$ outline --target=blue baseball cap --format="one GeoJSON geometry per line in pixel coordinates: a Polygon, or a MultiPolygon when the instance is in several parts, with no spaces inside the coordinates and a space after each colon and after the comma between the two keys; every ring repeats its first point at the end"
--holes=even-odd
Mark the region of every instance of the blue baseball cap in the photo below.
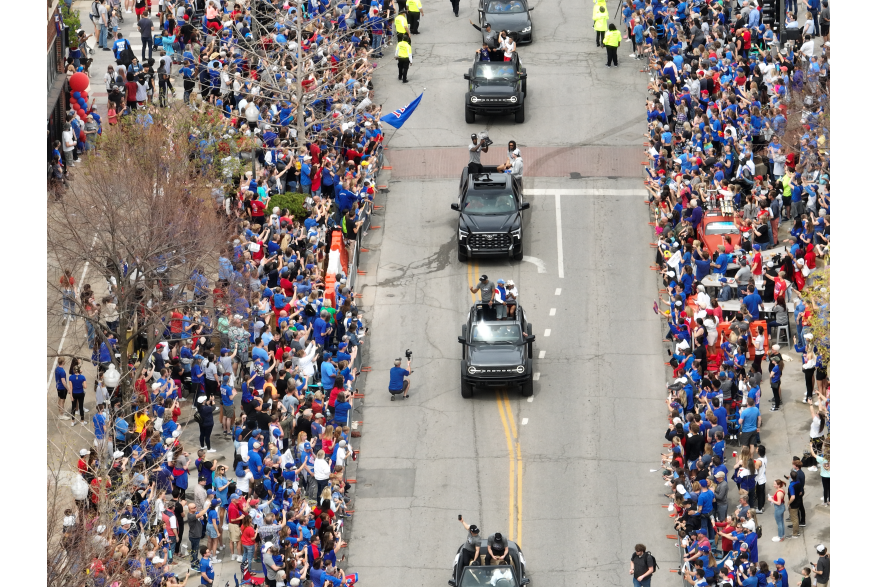
{"type": "Polygon", "coordinates": [[[785,562],[783,558],[779,558],[775,560],[774,559],[774,563],[778,565],[785,565],[785,562]]]}

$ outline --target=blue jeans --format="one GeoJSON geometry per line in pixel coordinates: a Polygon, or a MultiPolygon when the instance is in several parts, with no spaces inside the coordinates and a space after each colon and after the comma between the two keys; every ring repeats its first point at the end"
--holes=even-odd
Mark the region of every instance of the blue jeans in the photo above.
{"type": "Polygon", "coordinates": [[[147,62],[147,49],[148,51],[148,57],[152,59],[153,47],[153,39],[151,38],[141,37],[142,48],[141,52],[142,56],[141,62],[147,62]]]}
{"type": "Polygon", "coordinates": [[[650,583],[651,581],[652,575],[647,576],[649,577],[645,577],[643,581],[638,581],[636,577],[633,577],[633,583],[634,587],[650,587],[650,583]]]}
{"type": "Polygon", "coordinates": [[[381,47],[383,38],[383,35],[372,34],[371,41],[371,49],[375,50],[375,55],[381,55],[382,53],[381,47]]]}
{"type": "Polygon", "coordinates": [[[107,41],[108,29],[106,24],[100,24],[98,44],[100,48],[107,48],[107,41]]]}
{"type": "Polygon", "coordinates": [[[244,544],[243,549],[243,557],[242,563],[246,564],[252,562],[254,558],[255,545],[245,546],[244,544]]]}
{"type": "Polygon", "coordinates": [[[786,509],[785,503],[784,505],[778,506],[774,505],[774,516],[776,524],[778,529],[777,531],[780,538],[784,538],[786,526],[784,516],[786,509]]]}
{"type": "Polygon", "coordinates": [[[95,339],[95,331],[93,323],[90,321],[86,321],[87,339],[89,347],[90,349],[94,345],[95,339]]]}
{"type": "Polygon", "coordinates": [[[68,293],[62,293],[62,301],[63,313],[66,318],[73,318],[75,311],[75,297],[72,292],[68,293]]]}

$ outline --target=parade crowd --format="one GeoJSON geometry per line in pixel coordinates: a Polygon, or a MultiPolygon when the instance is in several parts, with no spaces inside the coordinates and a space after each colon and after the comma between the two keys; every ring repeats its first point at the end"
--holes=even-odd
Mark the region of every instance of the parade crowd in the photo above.
{"type": "MultiPolygon", "coordinates": [[[[191,571],[206,586],[218,581],[216,563],[234,561],[235,580],[254,585],[352,585],[359,576],[343,571],[344,521],[352,514],[346,471],[356,454],[351,448],[351,414],[358,373],[355,365],[368,329],[351,287],[347,254],[371,213],[383,141],[379,107],[371,102],[373,60],[388,42],[393,13],[379,4],[313,1],[300,4],[252,1],[96,1],[93,6],[100,47],[108,46],[120,63],[108,69],[109,121],[150,108],[155,95],[162,107],[173,90],[167,76],[183,75],[184,103],[205,112],[222,113],[225,137],[191,136],[199,145],[243,136],[255,141],[251,171],[233,173],[225,189],[217,189],[217,211],[235,226],[227,248],[219,253],[217,276],[198,269],[180,286],[191,304],[167,313],[159,343],[148,349],[137,342],[130,372],[131,397],[119,393],[119,373],[112,364],[119,324],[112,283],[103,298],[67,270],[61,278],[65,320],[84,320],[97,378],[86,382],[82,360],[59,358],[54,378],[58,396],[58,421],[90,428],[94,444],[81,450],[73,490],[76,506],[66,512],[61,543],[70,559],[83,542],[93,550],[86,567],[95,585],[173,585],[185,583],[191,571]],[[131,9],[143,34],[143,65],[138,64],[121,32],[115,47],[106,30],[105,15],[131,18],[131,9]],[[273,196],[290,192],[305,194],[304,212],[269,205],[273,196]],[[159,66],[145,52],[153,33],[162,37],[159,66]],[[85,391],[94,386],[97,407],[86,421],[85,391]],[[290,87],[300,74],[305,91],[300,102],[290,87]],[[198,445],[188,427],[198,427],[198,445]],[[190,567],[184,577],[175,565],[190,567]],[[296,140],[302,126],[307,140],[296,140]]],[[[52,157],[60,180],[89,148],[75,143],[83,124],[75,110],[68,118],[70,136],[52,157]]],[[[80,53],[71,54],[72,73],[83,66],[80,53]]]]}
{"type": "MultiPolygon", "coordinates": [[[[816,507],[830,507],[829,431],[830,399],[826,341],[813,328],[814,319],[828,321],[828,291],[818,277],[828,272],[830,249],[829,86],[830,70],[829,11],[827,2],[810,1],[805,25],[799,25],[798,6],[790,7],[784,29],[799,29],[783,44],[762,20],[764,7],[755,2],[659,2],[635,0],[625,3],[624,19],[634,58],[643,60],[648,75],[646,182],[655,234],[656,266],[665,288],[654,308],[665,323],[672,380],[667,385],[668,422],[661,468],[682,561],[678,570],[689,585],[789,586],[789,572],[799,575],[801,586],[829,585],[830,559],[824,544],[805,544],[819,562],[788,570],[784,558],[766,560],[758,553],[763,539],[778,543],[804,537],[811,513],[803,497],[821,483],[822,495],[816,507]],[[769,417],[796,401],[809,405],[809,436],[791,439],[797,454],[790,463],[769,463],[772,450],[760,438],[775,422],[769,417]],[[790,370],[802,371],[806,391],[794,399],[789,388],[790,370]],[[783,354],[783,344],[794,351],[792,360],[783,354]]],[[[635,585],[649,585],[657,564],[643,545],[638,545],[630,565],[635,585]]]]}

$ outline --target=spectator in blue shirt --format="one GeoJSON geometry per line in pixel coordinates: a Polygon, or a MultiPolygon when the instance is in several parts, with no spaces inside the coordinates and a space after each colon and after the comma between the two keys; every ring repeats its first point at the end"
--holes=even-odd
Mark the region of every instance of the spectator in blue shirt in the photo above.
{"type": "Polygon", "coordinates": [[[742,298],[742,303],[751,315],[753,321],[758,320],[760,316],[760,312],[763,307],[763,300],[756,290],[754,285],[750,284],[747,289],[748,294],[742,298]]]}
{"type": "Polygon", "coordinates": [[[725,275],[730,259],[730,255],[726,254],[724,245],[719,245],[717,248],[718,255],[716,257],[715,261],[710,264],[713,269],[713,272],[721,277],[725,275]]]}
{"type": "Polygon", "coordinates": [[[760,429],[762,419],[761,418],[759,409],[755,405],[755,400],[751,397],[747,397],[747,407],[741,411],[740,418],[738,422],[741,427],[740,442],[740,446],[750,446],[750,450],[755,454],[755,448],[758,443],[758,433],[760,429]]]}

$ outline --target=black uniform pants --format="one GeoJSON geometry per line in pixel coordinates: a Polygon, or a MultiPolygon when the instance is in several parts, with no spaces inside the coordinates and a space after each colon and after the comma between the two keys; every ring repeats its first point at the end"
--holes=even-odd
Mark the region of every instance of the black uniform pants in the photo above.
{"type": "Polygon", "coordinates": [[[607,66],[614,64],[616,66],[618,66],[617,52],[618,48],[616,45],[616,47],[605,45],[607,53],[607,66]]]}
{"type": "Polygon", "coordinates": [[[599,47],[603,46],[603,38],[604,40],[605,31],[596,31],[596,46],[599,47]]]}
{"type": "Polygon", "coordinates": [[[420,12],[414,12],[408,11],[408,18],[409,28],[412,34],[419,34],[418,30],[420,17],[420,12]]]}
{"type": "Polygon", "coordinates": [[[452,7],[454,12],[455,16],[458,16],[459,10],[459,0],[451,0],[452,7]]]}
{"type": "Polygon", "coordinates": [[[399,79],[404,80],[402,81],[407,81],[407,75],[410,63],[409,58],[398,58],[398,63],[399,79]]]}

